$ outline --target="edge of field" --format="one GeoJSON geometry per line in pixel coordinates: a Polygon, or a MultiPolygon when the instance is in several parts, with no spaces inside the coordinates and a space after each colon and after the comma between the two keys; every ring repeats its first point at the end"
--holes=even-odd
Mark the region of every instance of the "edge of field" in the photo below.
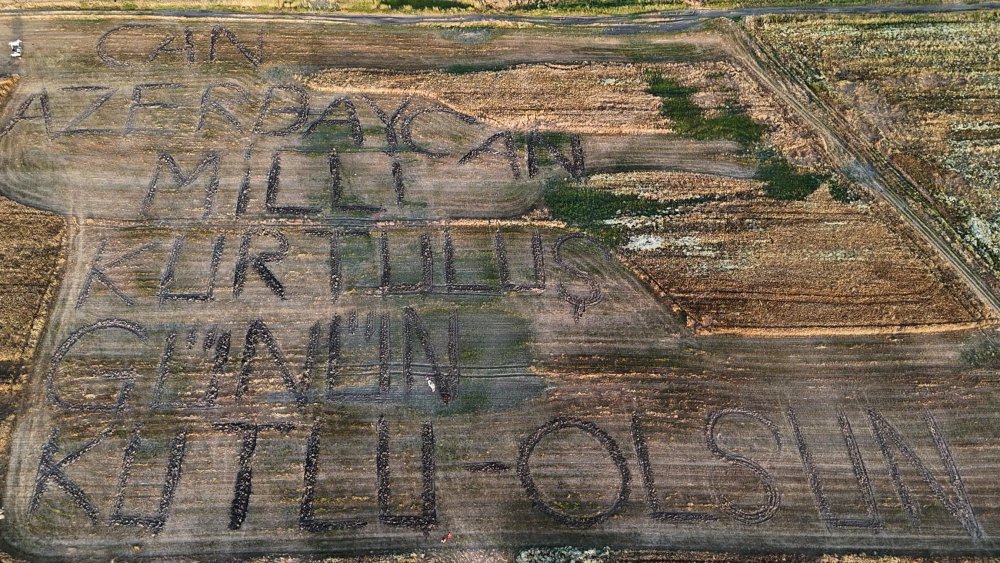
{"type": "MultiPolygon", "coordinates": [[[[820,0],[810,1],[788,0],[162,0],[0,0],[0,11],[25,12],[48,10],[106,11],[149,15],[169,11],[209,11],[263,14],[409,15],[424,16],[498,15],[503,16],[648,16],[663,12],[669,13],[776,7],[784,8],[809,7],[836,8],[876,4],[890,6],[912,6],[954,4],[979,5],[980,0],[897,0],[873,2],[866,0],[820,0]]],[[[478,22],[487,25],[491,22],[478,22]]]]}

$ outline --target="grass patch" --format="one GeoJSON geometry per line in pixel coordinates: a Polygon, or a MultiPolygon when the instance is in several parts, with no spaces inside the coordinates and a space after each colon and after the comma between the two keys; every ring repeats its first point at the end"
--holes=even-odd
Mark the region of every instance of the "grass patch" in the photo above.
{"type": "Polygon", "coordinates": [[[702,110],[689,98],[697,92],[697,88],[682,86],[676,81],[655,74],[649,81],[647,92],[661,99],[660,113],[672,120],[680,123],[691,124],[703,118],[702,110]]]}
{"type": "Polygon", "coordinates": [[[767,196],[779,200],[803,200],[817,190],[827,178],[824,176],[807,173],[798,173],[794,166],[781,157],[774,156],[761,163],[755,174],[755,179],[766,182],[764,189],[767,196]]]}
{"type": "Polygon", "coordinates": [[[730,140],[745,146],[755,145],[760,142],[765,131],[765,127],[751,119],[744,108],[734,103],[727,104],[718,115],[709,118],[705,116],[701,108],[691,100],[691,96],[697,92],[696,88],[684,86],[673,80],[655,74],[649,79],[647,92],[661,99],[660,114],[671,120],[677,133],[683,136],[700,140],[712,140],[717,139],[730,140]]]}
{"type": "Polygon", "coordinates": [[[727,105],[719,115],[707,119],[703,119],[699,126],[695,127],[691,132],[691,136],[697,139],[725,139],[734,141],[746,147],[760,142],[765,131],[764,126],[754,121],[746,113],[744,108],[733,105],[727,105]]]}
{"type": "Polygon", "coordinates": [[[618,217],[663,215],[673,207],[633,195],[620,195],[561,180],[548,182],[544,194],[544,200],[553,217],[581,230],[601,240],[610,246],[621,245],[627,238],[627,230],[621,225],[608,224],[607,221],[618,217]]]}
{"type": "MultiPolygon", "coordinates": [[[[308,135],[303,135],[302,149],[307,152],[321,154],[328,154],[331,148],[336,148],[340,151],[350,152],[359,151],[365,148],[355,146],[350,125],[325,125],[318,128],[308,135]]],[[[363,133],[366,139],[373,136],[376,140],[384,135],[381,130],[377,130],[372,133],[365,131],[363,133]]]]}

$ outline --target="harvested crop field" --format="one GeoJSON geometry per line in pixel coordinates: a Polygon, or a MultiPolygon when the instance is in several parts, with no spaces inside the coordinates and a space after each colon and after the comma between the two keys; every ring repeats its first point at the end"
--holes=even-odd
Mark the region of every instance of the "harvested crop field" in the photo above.
{"type": "Polygon", "coordinates": [[[0,306],[0,363],[3,367],[3,379],[17,379],[22,363],[30,359],[44,323],[57,283],[61,265],[66,224],[60,217],[23,206],[5,199],[0,199],[0,213],[4,226],[4,235],[0,242],[0,252],[7,260],[0,271],[0,286],[5,296],[0,306]]]}
{"type": "Polygon", "coordinates": [[[593,177],[590,185],[618,193],[636,192],[659,201],[678,201],[677,209],[662,218],[639,218],[633,222],[629,239],[620,252],[683,309],[692,327],[701,332],[736,331],[747,333],[805,333],[961,329],[987,321],[988,314],[944,264],[935,263],[903,224],[893,223],[889,210],[861,201],[846,203],[833,200],[828,189],[820,189],[803,201],[779,201],[766,197],[758,180],[717,182],[711,177],[675,173],[641,173],[593,177]]]}
{"type": "Polygon", "coordinates": [[[997,13],[988,11],[962,15],[853,17],[765,18],[752,20],[750,28],[794,76],[810,84],[821,97],[833,104],[858,135],[878,148],[893,165],[905,172],[917,188],[908,196],[930,210],[956,232],[961,244],[996,276],[1000,254],[996,223],[1000,202],[995,198],[997,142],[996,133],[998,64],[994,48],[998,34],[997,13]]]}
{"type": "Polygon", "coordinates": [[[586,26],[479,27],[372,25],[261,17],[40,14],[0,18],[0,34],[18,25],[26,53],[0,119],[0,194],[68,221],[64,274],[32,361],[10,441],[0,529],[6,549],[29,558],[239,557],[416,552],[511,554],[536,546],[595,545],[620,550],[680,549],[743,553],[865,550],[984,554],[998,548],[991,531],[1000,526],[995,372],[1000,351],[992,315],[904,221],[834,167],[819,134],[740,63],[722,33],[608,33],[586,26]]]}

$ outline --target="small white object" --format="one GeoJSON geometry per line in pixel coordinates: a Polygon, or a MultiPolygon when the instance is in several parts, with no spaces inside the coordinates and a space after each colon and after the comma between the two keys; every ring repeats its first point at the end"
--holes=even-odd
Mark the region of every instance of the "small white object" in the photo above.
{"type": "Polygon", "coordinates": [[[17,40],[9,42],[9,44],[11,51],[11,58],[21,58],[23,51],[23,44],[22,40],[18,39],[17,40]]]}

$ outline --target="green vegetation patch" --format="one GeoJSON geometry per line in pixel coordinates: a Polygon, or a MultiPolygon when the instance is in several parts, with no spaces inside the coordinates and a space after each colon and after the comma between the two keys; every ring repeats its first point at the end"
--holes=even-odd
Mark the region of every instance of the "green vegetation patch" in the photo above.
{"type": "Polygon", "coordinates": [[[755,173],[755,179],[766,182],[764,189],[767,196],[778,200],[803,200],[817,190],[826,180],[825,176],[808,173],[799,173],[795,167],[782,158],[775,156],[763,161],[755,173]]]}
{"type": "Polygon", "coordinates": [[[671,120],[677,133],[681,135],[699,140],[725,139],[733,141],[745,146],[750,146],[760,142],[765,131],[765,127],[751,119],[746,113],[744,108],[734,103],[727,104],[718,116],[706,117],[702,109],[692,101],[691,96],[697,92],[696,88],[684,86],[674,80],[657,75],[652,75],[649,80],[647,92],[661,99],[660,114],[671,120]]]}
{"type": "Polygon", "coordinates": [[[544,200],[553,217],[596,237],[611,246],[617,246],[627,239],[627,230],[623,225],[609,224],[608,221],[622,217],[653,216],[664,215],[674,207],[633,195],[621,195],[606,191],[575,184],[562,180],[548,182],[546,187],[544,200]]]}
{"type": "Polygon", "coordinates": [[[852,192],[849,187],[841,182],[834,180],[830,180],[828,184],[829,193],[834,200],[841,203],[849,204],[858,201],[857,195],[852,192]]]}

